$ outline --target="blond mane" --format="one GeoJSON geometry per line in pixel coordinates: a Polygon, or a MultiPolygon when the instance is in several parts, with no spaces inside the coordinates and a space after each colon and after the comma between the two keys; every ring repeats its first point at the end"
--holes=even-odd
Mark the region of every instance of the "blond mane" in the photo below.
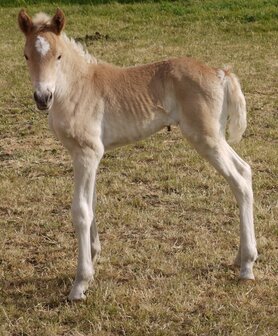
{"type": "Polygon", "coordinates": [[[75,41],[73,38],[69,38],[65,33],[62,33],[62,36],[65,42],[69,44],[73,47],[73,49],[77,51],[79,55],[83,57],[86,61],[88,63],[98,63],[97,59],[89,53],[87,49],[80,43],[75,41]]]}

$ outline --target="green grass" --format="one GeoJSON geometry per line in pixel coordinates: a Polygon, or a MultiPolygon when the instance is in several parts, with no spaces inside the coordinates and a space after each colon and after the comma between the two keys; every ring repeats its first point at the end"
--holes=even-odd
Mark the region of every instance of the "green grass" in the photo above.
{"type": "Polygon", "coordinates": [[[121,4],[115,2],[104,5],[79,4],[67,0],[50,4],[32,1],[2,1],[0,33],[0,242],[0,336],[29,335],[139,335],[163,336],[208,335],[276,335],[278,327],[278,260],[277,256],[278,236],[277,220],[278,214],[277,191],[278,161],[277,82],[278,54],[276,1],[240,0],[183,1],[173,2],[168,1],[121,4]],[[238,282],[238,271],[230,267],[237,250],[239,233],[238,210],[226,182],[182,139],[176,127],[170,133],[165,130],[140,143],[115,150],[106,154],[99,169],[97,218],[102,246],[102,252],[97,268],[96,278],[89,291],[87,301],[78,305],[66,303],[66,298],[73,280],[76,263],[76,241],[71,223],[70,208],[72,193],[72,168],[68,154],[49,132],[46,115],[36,111],[23,54],[24,39],[18,29],[16,19],[22,5],[32,14],[42,10],[53,14],[58,4],[63,9],[67,17],[66,33],[70,36],[85,40],[85,36],[99,32],[110,37],[87,44],[88,49],[98,58],[120,65],[131,65],[149,62],[173,56],[190,55],[214,66],[231,64],[241,80],[248,106],[248,128],[243,140],[235,149],[253,167],[255,200],[255,221],[260,256],[255,266],[256,282],[238,282]]]}

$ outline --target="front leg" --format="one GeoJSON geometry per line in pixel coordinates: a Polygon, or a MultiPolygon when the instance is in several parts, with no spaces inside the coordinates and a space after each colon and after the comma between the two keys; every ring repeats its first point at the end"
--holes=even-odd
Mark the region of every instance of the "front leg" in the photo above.
{"type": "MultiPolygon", "coordinates": [[[[91,254],[93,266],[95,264],[100,254],[101,250],[101,246],[98,232],[97,227],[96,221],[96,217],[94,214],[91,226],[91,254]]],[[[96,183],[94,187],[93,206],[93,212],[95,215],[96,203],[97,198],[96,193],[96,183]]]]}
{"type": "Polygon", "coordinates": [[[78,262],[76,275],[72,290],[69,295],[69,300],[81,300],[85,299],[85,293],[94,274],[91,251],[91,226],[94,219],[94,215],[92,207],[93,202],[94,190],[97,169],[101,156],[93,150],[87,148],[85,149],[79,149],[73,154],[74,177],[75,186],[72,207],[73,224],[75,228],[78,241],[78,262]]]}

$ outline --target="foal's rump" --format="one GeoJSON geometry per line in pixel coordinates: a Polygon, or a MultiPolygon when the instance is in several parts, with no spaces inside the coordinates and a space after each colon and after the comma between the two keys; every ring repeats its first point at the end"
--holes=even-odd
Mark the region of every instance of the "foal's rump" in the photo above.
{"type": "Polygon", "coordinates": [[[179,118],[179,123],[183,134],[193,143],[202,140],[199,138],[225,138],[227,121],[228,123],[229,142],[234,143],[239,142],[246,128],[246,102],[237,77],[227,69],[213,68],[194,60],[190,58],[181,58],[173,61],[173,65],[171,73],[173,80],[179,118]]]}

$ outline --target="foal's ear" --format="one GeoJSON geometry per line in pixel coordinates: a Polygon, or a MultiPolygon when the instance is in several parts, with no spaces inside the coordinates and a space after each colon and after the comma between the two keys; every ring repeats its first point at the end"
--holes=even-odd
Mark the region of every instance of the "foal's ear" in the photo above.
{"type": "Polygon", "coordinates": [[[31,19],[25,11],[23,8],[19,13],[18,16],[18,23],[20,28],[25,35],[28,35],[31,31],[33,27],[32,19],[31,19]]]}
{"type": "Polygon", "coordinates": [[[64,27],[65,23],[65,16],[62,10],[58,8],[57,7],[56,13],[52,19],[52,22],[51,22],[55,33],[58,35],[60,34],[64,27]]]}

